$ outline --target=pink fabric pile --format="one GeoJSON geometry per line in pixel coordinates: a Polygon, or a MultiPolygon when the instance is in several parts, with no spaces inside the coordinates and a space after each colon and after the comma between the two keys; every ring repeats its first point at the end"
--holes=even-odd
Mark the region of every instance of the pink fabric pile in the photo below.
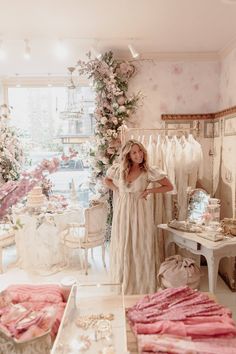
{"type": "Polygon", "coordinates": [[[50,285],[13,285],[8,287],[5,291],[0,294],[0,330],[10,337],[12,337],[21,342],[27,340],[44,335],[49,330],[53,339],[56,336],[62,317],[66,303],[61,292],[60,286],[48,284],[50,285]]]}
{"type": "Polygon", "coordinates": [[[176,353],[178,354],[185,353],[230,354],[236,353],[236,326],[231,317],[231,312],[227,309],[210,298],[205,294],[187,287],[181,287],[167,289],[151,295],[146,296],[138,302],[131,308],[127,310],[127,316],[130,322],[131,327],[138,339],[139,347],[141,353],[176,353]]]}

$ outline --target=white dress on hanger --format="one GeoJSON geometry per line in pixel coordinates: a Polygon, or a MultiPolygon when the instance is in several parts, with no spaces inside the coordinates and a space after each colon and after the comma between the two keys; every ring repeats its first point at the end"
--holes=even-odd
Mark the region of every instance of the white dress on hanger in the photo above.
{"type": "Polygon", "coordinates": [[[202,148],[200,144],[197,140],[196,141],[192,135],[193,134],[189,134],[188,141],[192,146],[192,157],[191,155],[192,163],[192,167],[190,172],[188,176],[188,186],[192,187],[193,189],[196,188],[196,184],[198,179],[202,179],[203,177],[203,155],[202,148]]]}
{"type": "Polygon", "coordinates": [[[150,166],[154,165],[155,161],[154,162],[155,150],[155,146],[154,144],[152,135],[150,135],[148,144],[147,149],[148,157],[148,161],[150,166]]]}
{"type": "Polygon", "coordinates": [[[162,169],[163,167],[163,158],[161,144],[161,139],[160,135],[157,135],[156,146],[154,148],[154,165],[162,169]]]}
{"type": "Polygon", "coordinates": [[[156,292],[156,270],[155,264],[159,261],[155,258],[159,256],[155,252],[155,232],[154,215],[153,210],[150,210],[150,205],[147,200],[140,198],[140,194],[145,190],[150,183],[160,180],[167,175],[157,167],[149,168],[148,172],[144,171],[133,181],[127,185],[122,178],[119,164],[115,164],[107,170],[107,175],[119,189],[119,193],[116,193],[116,199],[114,207],[112,229],[110,252],[110,264],[112,281],[116,283],[123,283],[124,294],[144,294],[156,292]]]}
{"type": "Polygon", "coordinates": [[[186,165],[187,167],[186,159],[186,155],[184,152],[184,146],[182,146],[186,143],[185,139],[180,142],[176,137],[175,139],[175,167],[176,183],[177,193],[178,193],[177,197],[179,213],[179,220],[184,220],[186,216],[186,209],[185,202],[186,204],[187,186],[187,177],[188,175],[186,171],[186,165]]]}

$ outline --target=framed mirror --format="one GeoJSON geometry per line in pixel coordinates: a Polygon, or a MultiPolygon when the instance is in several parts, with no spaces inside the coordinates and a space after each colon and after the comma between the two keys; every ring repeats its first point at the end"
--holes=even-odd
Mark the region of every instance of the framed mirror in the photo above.
{"type": "Polygon", "coordinates": [[[207,194],[205,190],[198,188],[193,190],[188,194],[188,202],[187,219],[189,222],[198,223],[198,224],[203,222],[203,215],[207,212],[207,208],[209,203],[209,198],[210,198],[209,194],[207,194]]]}

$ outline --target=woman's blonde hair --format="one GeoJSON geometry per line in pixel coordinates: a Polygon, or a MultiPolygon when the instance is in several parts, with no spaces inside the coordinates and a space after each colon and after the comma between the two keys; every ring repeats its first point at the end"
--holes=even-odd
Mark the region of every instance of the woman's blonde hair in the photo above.
{"type": "Polygon", "coordinates": [[[143,154],[143,160],[140,166],[144,171],[148,171],[147,151],[143,145],[139,141],[135,140],[132,139],[132,140],[127,141],[125,145],[122,148],[120,157],[121,163],[121,168],[123,180],[126,182],[128,174],[129,174],[132,165],[132,161],[130,157],[130,153],[131,149],[134,145],[138,145],[141,150],[142,150],[143,154]]]}

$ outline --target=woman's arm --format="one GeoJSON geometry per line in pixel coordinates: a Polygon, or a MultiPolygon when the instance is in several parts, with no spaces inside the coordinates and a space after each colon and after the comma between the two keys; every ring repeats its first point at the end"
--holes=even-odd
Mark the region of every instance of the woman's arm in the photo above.
{"type": "Polygon", "coordinates": [[[118,187],[113,183],[113,180],[107,177],[105,177],[104,180],[105,185],[110,189],[114,191],[118,191],[118,187]]]}
{"type": "Polygon", "coordinates": [[[160,184],[162,185],[159,187],[147,189],[143,192],[142,193],[140,197],[146,199],[147,195],[153,193],[165,193],[173,190],[173,186],[167,177],[162,178],[164,179],[158,180],[159,185],[160,184]]]}

